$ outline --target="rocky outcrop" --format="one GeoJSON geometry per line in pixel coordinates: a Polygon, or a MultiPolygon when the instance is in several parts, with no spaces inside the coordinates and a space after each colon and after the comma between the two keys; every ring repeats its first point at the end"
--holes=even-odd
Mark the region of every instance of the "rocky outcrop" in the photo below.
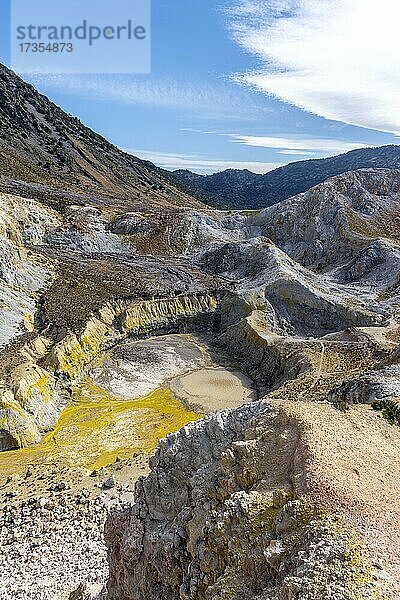
{"type": "Polygon", "coordinates": [[[302,425],[282,409],[258,402],[212,416],[162,440],[151,464],[151,474],[137,483],[135,506],[110,518],[106,526],[106,538],[109,549],[110,578],[108,584],[108,600],[255,600],[326,600],[333,597],[348,600],[373,599],[378,586],[360,540],[350,526],[335,518],[316,495],[311,501],[303,496],[306,476],[307,453],[302,425]]]}
{"type": "MultiPolygon", "coordinates": [[[[308,338],[288,333],[288,324],[283,322],[281,315],[263,296],[249,294],[246,300],[239,301],[235,296],[227,295],[222,299],[221,314],[222,329],[218,339],[229,351],[258,386],[263,394],[275,389],[277,395],[293,399],[305,397],[324,401],[326,393],[352,374],[356,375],[374,364],[381,355],[381,350],[374,340],[368,337],[367,332],[381,329],[371,328],[350,327],[329,335],[308,338]]],[[[292,317],[296,318],[296,300],[292,300],[292,317]]],[[[317,309],[314,322],[319,318],[317,309]]]]}
{"type": "Polygon", "coordinates": [[[288,380],[297,378],[300,373],[310,371],[312,367],[306,355],[302,350],[302,342],[274,333],[265,318],[265,314],[260,311],[253,311],[250,315],[244,318],[237,323],[229,327],[221,334],[220,339],[229,350],[232,355],[237,357],[241,365],[261,388],[270,388],[278,387],[288,380]]]}
{"type": "Polygon", "coordinates": [[[34,442],[39,440],[40,436],[38,427],[32,415],[25,411],[22,407],[16,400],[11,390],[7,389],[2,389],[0,399],[0,450],[4,451],[26,446],[34,442]]]}
{"type": "Polygon", "coordinates": [[[336,406],[342,409],[346,409],[353,404],[369,404],[374,408],[382,411],[389,421],[396,424],[400,424],[400,365],[393,365],[379,370],[372,370],[362,374],[357,377],[347,380],[340,386],[332,390],[329,394],[328,399],[336,406]]]}
{"type": "Polygon", "coordinates": [[[35,254],[27,250],[26,245],[31,244],[40,244],[48,231],[59,224],[56,213],[50,210],[43,210],[42,206],[34,201],[12,196],[1,194],[0,201],[0,349],[10,342],[19,334],[33,329],[37,301],[42,290],[48,287],[53,275],[53,269],[51,263],[46,264],[35,254]]]}
{"type": "MultiPolygon", "coordinates": [[[[254,238],[242,243],[230,243],[208,252],[203,256],[203,267],[211,272],[236,281],[236,290],[246,298],[258,298],[256,303],[267,315],[275,332],[303,337],[318,337],[353,326],[363,326],[380,325],[391,313],[387,307],[381,306],[365,292],[365,296],[353,294],[347,285],[340,284],[332,277],[315,273],[301,266],[266,238],[254,238]]],[[[393,259],[389,264],[393,267],[393,259]]]]}
{"type": "Polygon", "coordinates": [[[352,258],[360,250],[367,247],[373,239],[386,238],[398,241],[398,201],[400,190],[400,170],[372,169],[346,173],[328,180],[305,193],[289,199],[278,205],[266,209],[250,219],[253,226],[258,226],[262,235],[268,237],[290,256],[298,262],[315,270],[331,269],[352,258]]]}
{"type": "Polygon", "coordinates": [[[67,374],[71,380],[78,377],[89,363],[103,350],[128,336],[146,336],[157,332],[162,333],[170,333],[190,329],[191,320],[199,324],[203,321],[203,326],[213,327],[214,321],[219,305],[219,297],[207,294],[191,295],[140,301],[121,300],[113,303],[109,302],[101,309],[96,317],[92,317],[79,335],[69,334],[60,342],[55,345],[43,361],[52,372],[67,374]]]}
{"type": "Polygon", "coordinates": [[[247,237],[246,217],[240,213],[232,214],[212,212],[208,213],[187,209],[159,211],[145,215],[128,213],[117,217],[110,225],[111,232],[118,234],[128,241],[137,250],[146,254],[159,255],[165,254],[174,255],[180,255],[199,258],[207,249],[218,246],[229,241],[242,241],[247,237]]]}
{"type": "Polygon", "coordinates": [[[109,219],[103,214],[99,208],[92,206],[85,206],[73,205],[66,208],[64,214],[64,221],[61,226],[49,233],[46,239],[46,243],[50,246],[64,250],[70,250],[82,253],[117,253],[122,254],[127,253],[131,250],[124,242],[123,238],[113,233],[110,229],[109,219]]]}
{"type": "Polygon", "coordinates": [[[207,294],[201,295],[186,296],[146,301],[130,305],[125,310],[122,316],[122,330],[137,335],[144,334],[148,334],[155,330],[161,329],[164,327],[178,326],[183,317],[185,321],[198,315],[215,314],[219,306],[219,298],[207,294]]]}

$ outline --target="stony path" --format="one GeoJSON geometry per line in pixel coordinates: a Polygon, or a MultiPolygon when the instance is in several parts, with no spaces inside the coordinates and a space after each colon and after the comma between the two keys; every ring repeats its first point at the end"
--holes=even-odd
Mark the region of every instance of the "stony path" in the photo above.
{"type": "Polygon", "coordinates": [[[0,511],[0,600],[63,600],[69,598],[69,593],[77,588],[82,581],[90,583],[103,584],[107,577],[106,549],[103,539],[104,524],[111,508],[115,510],[128,505],[133,498],[131,486],[124,487],[118,484],[113,490],[102,490],[97,496],[84,489],[77,492],[62,490],[53,493],[52,497],[34,497],[18,502],[10,496],[9,501],[0,511]]]}

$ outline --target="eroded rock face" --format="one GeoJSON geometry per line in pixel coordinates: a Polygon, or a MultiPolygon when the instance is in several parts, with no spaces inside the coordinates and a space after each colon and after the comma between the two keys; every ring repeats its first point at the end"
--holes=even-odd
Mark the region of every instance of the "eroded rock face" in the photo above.
{"type": "Polygon", "coordinates": [[[189,426],[161,441],[155,456],[151,461],[151,474],[136,485],[136,504],[130,509],[109,519],[106,528],[106,538],[109,549],[110,577],[108,584],[108,600],[230,600],[234,599],[285,600],[294,599],[309,600],[374,598],[375,586],[360,544],[349,528],[325,514],[318,505],[297,498],[304,477],[305,459],[301,427],[286,414],[258,401],[233,411],[226,411],[189,426]]]}
{"type": "Polygon", "coordinates": [[[130,248],[124,243],[124,239],[110,231],[109,221],[103,213],[99,209],[93,206],[69,206],[65,212],[65,220],[62,226],[51,232],[47,237],[46,241],[50,246],[66,250],[71,250],[76,252],[97,253],[117,253],[122,254],[130,252],[130,248]]]}
{"type": "Polygon", "coordinates": [[[0,300],[1,304],[0,319],[0,350],[22,331],[28,331],[34,329],[34,315],[39,294],[43,290],[48,286],[53,274],[52,264],[46,264],[36,255],[27,251],[26,244],[40,244],[45,236],[47,231],[57,226],[59,222],[56,213],[48,209],[44,209],[38,202],[8,195],[1,194],[0,201],[0,300]]]}
{"type": "Polygon", "coordinates": [[[159,211],[152,214],[143,215],[132,213],[119,216],[110,224],[110,231],[123,236],[138,251],[147,254],[158,255],[162,254],[181,255],[199,259],[204,252],[211,247],[217,247],[224,243],[231,241],[244,241],[248,235],[247,222],[246,217],[239,213],[230,214],[214,212],[198,211],[188,209],[159,211]]]}
{"type": "Polygon", "coordinates": [[[346,409],[353,404],[367,404],[377,409],[383,410],[386,417],[393,423],[400,424],[400,365],[392,365],[381,369],[368,371],[356,377],[348,379],[340,386],[331,390],[329,394],[328,398],[333,404],[342,409],[346,409]]]}
{"type": "Polygon", "coordinates": [[[306,192],[260,212],[257,216],[251,219],[254,226],[258,226],[262,234],[270,238],[290,256],[305,266],[315,269],[331,268],[342,262],[352,258],[353,254],[370,243],[372,238],[387,238],[398,239],[398,205],[400,190],[400,174],[399,170],[372,169],[346,173],[330,179],[306,192]]]}
{"type": "Polygon", "coordinates": [[[389,312],[368,297],[368,288],[358,298],[355,292],[327,275],[319,275],[301,266],[266,238],[256,238],[239,244],[226,244],[218,249],[207,252],[203,258],[203,266],[212,272],[237,281],[237,291],[245,297],[259,295],[256,304],[271,317],[271,309],[273,313],[274,331],[288,335],[294,334],[305,338],[318,337],[353,326],[362,326],[379,325],[389,312]]]}

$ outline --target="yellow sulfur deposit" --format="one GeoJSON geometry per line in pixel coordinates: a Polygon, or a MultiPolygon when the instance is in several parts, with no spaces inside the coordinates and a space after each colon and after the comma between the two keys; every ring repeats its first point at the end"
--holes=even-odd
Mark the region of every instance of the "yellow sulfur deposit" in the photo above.
{"type": "Polygon", "coordinates": [[[74,467],[85,467],[90,470],[95,470],[112,463],[118,458],[128,458],[140,453],[151,453],[155,448],[159,439],[179,429],[191,421],[198,419],[201,415],[188,411],[166,388],[161,388],[145,397],[128,400],[122,400],[111,395],[105,390],[93,384],[92,379],[88,378],[74,390],[71,404],[62,412],[54,429],[43,438],[41,442],[24,449],[0,453],[0,475],[23,471],[28,466],[36,463],[45,464],[57,464],[74,467]]]}

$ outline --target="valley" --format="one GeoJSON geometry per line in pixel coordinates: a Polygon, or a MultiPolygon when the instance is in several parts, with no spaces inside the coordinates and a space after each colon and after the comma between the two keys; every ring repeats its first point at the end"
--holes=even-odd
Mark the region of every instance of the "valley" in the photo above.
{"type": "MultiPolygon", "coordinates": [[[[81,467],[95,472],[118,461],[142,455],[147,456],[154,451],[159,439],[208,413],[235,407],[257,398],[249,378],[235,369],[232,358],[214,347],[207,338],[199,338],[189,334],[153,337],[139,341],[128,341],[114,347],[106,353],[100,353],[80,381],[73,387],[70,400],[50,432],[44,435],[41,441],[24,449],[0,452],[0,476],[23,473],[28,469],[65,468],[81,467]]],[[[6,494],[9,488],[2,486],[6,494]]]]}
{"type": "Polygon", "coordinates": [[[0,218],[0,600],[379,600],[392,600],[400,595],[400,428],[400,256],[399,235],[400,171],[395,168],[366,168],[341,173],[279,203],[259,210],[213,210],[171,182],[153,165],[127,155],[65,113],[7,69],[0,68],[3,134],[0,218]],[[10,145],[8,127],[16,131],[10,145]]]}

